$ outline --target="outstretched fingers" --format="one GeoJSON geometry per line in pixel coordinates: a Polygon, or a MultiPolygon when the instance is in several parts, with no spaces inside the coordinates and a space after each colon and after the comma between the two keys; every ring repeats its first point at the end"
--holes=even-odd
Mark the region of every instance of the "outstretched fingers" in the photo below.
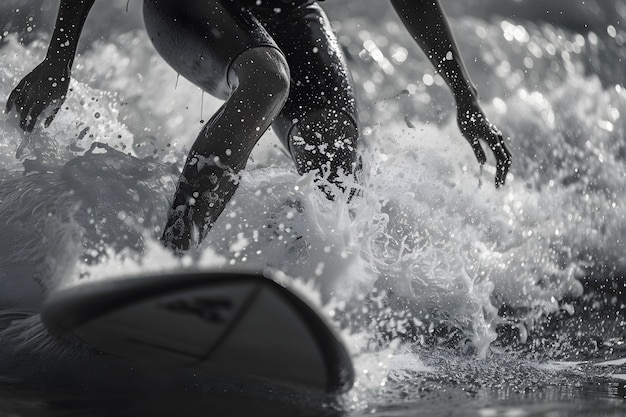
{"type": "Polygon", "coordinates": [[[25,86],[22,81],[10,94],[6,104],[5,112],[8,113],[12,110],[13,106],[19,114],[22,112],[24,107],[24,90],[25,86]]]}
{"type": "Polygon", "coordinates": [[[477,103],[474,106],[464,111],[460,111],[458,115],[458,125],[463,135],[469,142],[478,161],[482,166],[486,161],[486,156],[479,142],[481,140],[486,142],[496,158],[496,169],[495,186],[498,188],[505,184],[506,177],[512,161],[512,156],[505,144],[502,133],[492,124],[487,120],[477,103]]]}
{"type": "Polygon", "coordinates": [[[24,131],[28,132],[32,132],[35,126],[38,116],[44,108],[38,103],[26,111],[25,111],[20,122],[20,125],[24,131]]]}
{"type": "Polygon", "coordinates": [[[46,118],[45,123],[46,127],[51,123],[64,101],[69,87],[70,77],[68,69],[64,67],[54,67],[44,61],[22,79],[9,95],[5,108],[6,114],[15,109],[19,116],[21,129],[30,133],[34,128],[38,119],[44,114],[46,118]]]}
{"type": "Polygon", "coordinates": [[[17,89],[14,89],[10,94],[6,104],[5,111],[7,114],[11,111],[15,100],[16,100],[18,94],[19,94],[17,89]]]}
{"type": "Polygon", "coordinates": [[[25,131],[30,133],[33,129],[35,124],[36,118],[34,112],[34,106],[28,105],[25,105],[18,107],[20,111],[20,127],[25,131]]]}
{"type": "Polygon", "coordinates": [[[61,107],[60,106],[58,107],[53,108],[52,113],[52,114],[47,117],[44,123],[44,127],[46,128],[50,127],[49,126],[52,122],[59,111],[61,107]]]}
{"type": "Polygon", "coordinates": [[[490,147],[497,161],[496,170],[495,186],[497,188],[505,184],[507,174],[512,162],[512,156],[510,152],[507,148],[502,137],[502,133],[498,132],[498,136],[496,141],[489,144],[490,147]]]}
{"type": "Polygon", "coordinates": [[[48,103],[38,100],[30,106],[30,110],[27,116],[27,131],[32,131],[40,115],[48,108],[51,110],[58,108],[57,101],[53,99],[52,103],[48,103]]]}
{"type": "Polygon", "coordinates": [[[468,139],[468,141],[472,147],[474,153],[479,163],[482,165],[486,163],[486,156],[478,139],[479,138],[474,138],[472,139],[468,139]]]}
{"type": "Polygon", "coordinates": [[[31,99],[25,96],[21,89],[16,88],[10,95],[7,101],[5,113],[8,113],[15,107],[20,119],[20,127],[27,132],[31,132],[34,128],[38,119],[45,110],[49,108],[48,114],[45,120],[44,126],[48,127],[54,119],[61,107],[63,100],[56,99],[49,102],[36,99],[31,99]]]}

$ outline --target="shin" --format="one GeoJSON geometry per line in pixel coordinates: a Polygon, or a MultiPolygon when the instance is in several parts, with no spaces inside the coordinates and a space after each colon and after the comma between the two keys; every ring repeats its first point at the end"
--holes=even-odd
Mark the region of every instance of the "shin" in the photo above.
{"type": "Polygon", "coordinates": [[[289,88],[289,73],[287,64],[281,52],[274,47],[256,47],[243,53],[231,65],[228,78],[232,93],[225,103],[204,127],[192,147],[182,173],[162,237],[164,244],[178,250],[187,250],[194,243],[199,243],[229,202],[238,187],[240,171],[244,168],[252,149],[281,109],[287,97],[289,88]]]}

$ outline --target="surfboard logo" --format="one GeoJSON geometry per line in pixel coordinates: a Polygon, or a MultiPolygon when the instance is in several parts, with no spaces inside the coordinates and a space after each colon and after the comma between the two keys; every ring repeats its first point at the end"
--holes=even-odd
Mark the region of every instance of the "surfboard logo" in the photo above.
{"type": "Polygon", "coordinates": [[[215,298],[191,297],[189,298],[179,299],[161,304],[161,307],[171,312],[179,314],[192,315],[197,317],[212,324],[222,324],[226,322],[228,314],[231,313],[234,307],[231,299],[227,298],[215,298]]]}

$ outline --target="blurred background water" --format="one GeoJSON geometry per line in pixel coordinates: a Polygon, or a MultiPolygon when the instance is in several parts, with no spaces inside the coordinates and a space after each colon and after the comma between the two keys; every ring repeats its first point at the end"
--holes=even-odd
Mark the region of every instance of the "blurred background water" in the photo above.
{"type": "MultiPolygon", "coordinates": [[[[192,257],[177,260],[156,243],[184,156],[203,123],[221,104],[177,76],[156,54],[143,30],[139,0],[97,2],[84,30],[68,100],[52,125],[27,135],[20,131],[14,113],[0,117],[0,344],[3,354],[0,379],[6,398],[18,391],[28,404],[46,404],[38,397],[59,380],[81,373],[66,363],[45,374],[28,360],[28,352],[49,349],[44,357],[53,360],[55,353],[34,314],[46,293],[60,286],[134,272],[227,265],[271,267],[284,272],[287,281],[336,324],[353,356],[358,376],[355,388],[342,399],[344,412],[354,416],[475,415],[623,415],[626,409],[625,288],[626,120],[626,3],[622,0],[442,0],[466,64],[490,119],[502,130],[515,157],[505,188],[493,189],[493,160],[481,172],[456,126],[452,96],[384,0],[324,1],[352,69],[358,92],[362,134],[360,149],[364,164],[361,199],[327,202],[307,177],[300,177],[273,135],[268,132],[252,155],[236,198],[192,257]]],[[[4,97],[44,56],[58,1],[0,1],[0,97],[4,97]]]]}

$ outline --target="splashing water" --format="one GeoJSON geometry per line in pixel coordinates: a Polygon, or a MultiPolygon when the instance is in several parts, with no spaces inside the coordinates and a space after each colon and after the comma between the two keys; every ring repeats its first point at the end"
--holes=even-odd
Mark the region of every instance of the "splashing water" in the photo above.
{"type": "MultiPolygon", "coordinates": [[[[300,177],[270,132],[255,149],[235,198],[211,230],[203,247],[181,259],[171,256],[157,242],[182,161],[201,124],[220,104],[178,77],[158,57],[140,27],[139,7],[116,1],[103,14],[120,25],[108,34],[87,23],[86,44],[77,60],[68,100],[51,127],[24,135],[13,112],[0,120],[0,289],[0,341],[7,348],[27,338],[32,346],[46,336],[33,315],[46,293],[60,286],[148,271],[229,265],[271,268],[281,272],[285,283],[310,301],[337,326],[353,355],[358,380],[345,399],[345,407],[355,415],[384,413],[401,416],[425,405],[431,412],[450,399],[436,392],[447,391],[455,404],[477,399],[472,407],[489,413],[489,394],[538,402],[545,387],[571,386],[610,374],[621,375],[620,365],[595,366],[591,361],[624,357],[624,308],[626,157],[626,81],[624,77],[626,3],[619,0],[596,6],[564,4],[570,15],[551,19],[537,16],[535,1],[480,3],[468,0],[449,5],[455,34],[488,116],[509,137],[515,160],[505,187],[497,191],[491,186],[495,168],[488,163],[482,172],[456,127],[451,95],[383,2],[369,2],[365,17],[357,1],[327,8],[355,75],[362,119],[360,195],[348,202],[345,196],[329,203],[307,176],[300,177]],[[578,25],[580,16],[594,15],[585,28],[578,25]],[[25,312],[25,316],[8,315],[7,311],[25,312]]],[[[45,54],[45,29],[14,34],[15,28],[1,34],[0,97],[7,97],[11,89],[45,54]]],[[[21,10],[5,1],[6,13],[46,20],[53,10],[21,10]]],[[[20,376],[16,366],[0,370],[0,381],[20,376]]]]}

